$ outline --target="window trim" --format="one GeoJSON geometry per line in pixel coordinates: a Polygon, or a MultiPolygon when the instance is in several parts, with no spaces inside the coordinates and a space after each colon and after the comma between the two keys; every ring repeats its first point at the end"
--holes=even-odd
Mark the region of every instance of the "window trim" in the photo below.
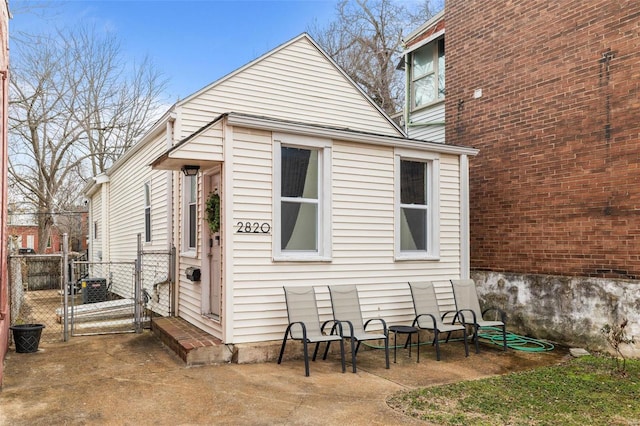
{"type": "Polygon", "coordinates": [[[277,262],[282,261],[332,261],[331,249],[332,245],[331,207],[331,173],[332,143],[330,139],[288,134],[274,133],[273,138],[274,153],[273,158],[273,233],[272,244],[273,260],[277,262]],[[318,250],[314,252],[308,251],[281,251],[281,231],[280,227],[281,219],[281,151],[282,146],[305,149],[314,149],[318,151],[318,213],[317,242],[318,250]]]}
{"type": "MultiPolygon", "coordinates": [[[[409,109],[413,112],[444,102],[446,97],[446,79],[445,82],[443,97],[439,97],[440,90],[439,85],[440,66],[439,63],[439,44],[441,40],[445,40],[443,35],[432,39],[432,40],[409,52],[409,77],[410,89],[408,94],[409,96],[409,109]],[[415,82],[428,77],[430,75],[435,76],[434,80],[436,97],[432,101],[419,105],[415,105],[415,82]],[[414,60],[416,52],[429,46],[432,46],[435,45],[435,49],[431,48],[434,57],[433,60],[433,72],[423,74],[418,77],[414,76],[414,60]]],[[[445,60],[445,70],[446,68],[446,58],[445,60]]]]}
{"type": "Polygon", "coordinates": [[[439,202],[440,196],[440,157],[437,153],[421,152],[396,148],[394,155],[394,188],[395,192],[394,201],[394,255],[396,261],[419,260],[440,260],[440,226],[439,222],[440,208],[439,202]],[[427,234],[427,250],[421,250],[405,251],[401,250],[401,201],[400,197],[401,185],[401,160],[410,161],[415,161],[427,163],[427,222],[426,226],[427,234]]]}
{"type": "Polygon", "coordinates": [[[152,201],[152,192],[151,181],[149,180],[144,182],[143,194],[144,218],[144,242],[148,243],[152,242],[152,219],[151,215],[152,201]]]}
{"type": "Polygon", "coordinates": [[[197,256],[198,242],[198,222],[200,213],[198,209],[199,194],[198,193],[198,175],[196,176],[182,178],[182,224],[181,255],[183,256],[195,258],[197,256]],[[192,202],[190,198],[191,192],[191,182],[195,182],[195,198],[194,202],[196,215],[194,224],[191,223],[190,218],[190,206],[192,202]],[[192,224],[195,228],[195,241],[193,246],[190,246],[190,232],[192,224]]]}

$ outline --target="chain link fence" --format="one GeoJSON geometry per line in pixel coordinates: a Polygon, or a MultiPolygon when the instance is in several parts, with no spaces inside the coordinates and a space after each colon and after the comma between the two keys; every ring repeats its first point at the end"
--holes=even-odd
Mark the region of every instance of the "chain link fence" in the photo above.
{"type": "Polygon", "coordinates": [[[65,252],[53,255],[29,255],[9,256],[11,324],[44,324],[41,341],[65,341],[68,335],[83,335],[139,331],[144,327],[149,327],[151,316],[173,316],[175,248],[158,251],[143,251],[139,237],[137,258],[124,262],[91,262],[74,253],[65,252]]]}
{"type": "Polygon", "coordinates": [[[147,312],[146,316],[171,316],[174,314],[173,291],[173,284],[175,281],[173,274],[174,269],[175,247],[164,251],[142,251],[140,256],[141,262],[141,283],[142,291],[147,312]]]}
{"type": "Polygon", "coordinates": [[[62,327],[56,316],[56,309],[60,307],[62,302],[63,274],[63,257],[60,253],[56,255],[18,255],[9,257],[9,265],[11,325],[22,324],[42,324],[46,327],[42,330],[41,341],[59,341],[63,339],[62,327]]]}

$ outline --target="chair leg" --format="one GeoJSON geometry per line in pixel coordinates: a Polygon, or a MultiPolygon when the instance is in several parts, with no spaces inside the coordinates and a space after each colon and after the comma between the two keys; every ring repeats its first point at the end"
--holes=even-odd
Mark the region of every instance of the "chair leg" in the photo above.
{"type": "MultiPolygon", "coordinates": [[[[355,341],[354,337],[351,337],[350,340],[351,349],[352,361],[352,369],[353,373],[356,373],[356,354],[357,350],[355,348],[354,339],[355,341]]],[[[358,346],[360,342],[358,340],[358,346]]]]}
{"type": "Polygon", "coordinates": [[[436,357],[437,361],[440,361],[440,357],[439,340],[439,330],[436,328],[434,328],[434,339],[436,350],[436,357]]]}
{"type": "Polygon", "coordinates": [[[330,347],[330,343],[332,342],[327,342],[323,356],[323,358],[321,359],[326,360],[327,358],[327,357],[330,347]]]}
{"type": "Polygon", "coordinates": [[[281,364],[281,363],[285,349],[287,339],[287,335],[285,334],[278,359],[277,364],[281,364]]]}
{"type": "MultiPolygon", "coordinates": [[[[314,351],[312,360],[315,362],[316,360],[317,354],[319,350],[319,348],[320,342],[316,342],[315,348],[314,351]]],[[[328,347],[327,350],[328,352],[328,347]]]]}
{"type": "MultiPolygon", "coordinates": [[[[344,350],[344,339],[341,339],[340,342],[341,357],[342,369],[342,373],[345,373],[346,371],[345,355],[344,350]]],[[[354,364],[354,370],[355,368],[355,362],[354,364]]]]}
{"type": "Polygon", "coordinates": [[[473,339],[475,342],[476,353],[479,353],[479,327],[477,324],[473,326],[474,330],[473,339]]]}
{"type": "Polygon", "coordinates": [[[389,341],[388,334],[384,340],[385,348],[385,353],[386,369],[388,369],[390,368],[389,357],[389,344],[388,339],[389,341]]]}
{"type": "Polygon", "coordinates": [[[467,334],[467,330],[465,326],[463,329],[463,337],[465,348],[465,356],[468,357],[469,355],[468,345],[467,334]]]}
{"type": "Polygon", "coordinates": [[[507,349],[507,345],[506,328],[506,324],[502,326],[503,338],[503,351],[506,351],[507,349]]]}
{"type": "Polygon", "coordinates": [[[305,374],[308,378],[309,374],[309,365],[308,348],[308,344],[306,339],[304,339],[303,342],[304,359],[305,365],[305,374]]]}
{"type": "MultiPolygon", "coordinates": [[[[323,360],[326,360],[329,350],[331,342],[327,342],[327,343],[324,354],[323,355],[323,360]]],[[[336,331],[337,323],[333,325],[329,334],[333,335],[336,331]]]]}

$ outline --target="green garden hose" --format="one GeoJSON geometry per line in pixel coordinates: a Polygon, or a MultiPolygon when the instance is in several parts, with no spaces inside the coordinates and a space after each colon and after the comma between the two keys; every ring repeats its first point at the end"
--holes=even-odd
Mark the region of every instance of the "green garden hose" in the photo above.
{"type": "MultiPolygon", "coordinates": [[[[506,332],[507,346],[515,350],[529,352],[544,352],[554,350],[554,345],[549,342],[518,335],[510,332],[506,332]]],[[[488,343],[503,346],[502,330],[497,328],[487,327],[480,330],[479,334],[479,338],[483,339],[488,343]]],[[[374,345],[363,342],[365,346],[376,349],[384,349],[384,346],[374,345]]],[[[420,345],[431,345],[433,341],[421,342],[420,345]]],[[[449,341],[462,341],[462,338],[456,338],[454,339],[449,339],[449,341]]],[[[402,348],[406,346],[403,344],[395,346],[398,348],[402,348]]],[[[393,345],[388,347],[393,350],[393,345]]],[[[412,346],[417,345],[413,342],[412,346]]],[[[444,343],[442,339],[439,342],[444,343]]]]}

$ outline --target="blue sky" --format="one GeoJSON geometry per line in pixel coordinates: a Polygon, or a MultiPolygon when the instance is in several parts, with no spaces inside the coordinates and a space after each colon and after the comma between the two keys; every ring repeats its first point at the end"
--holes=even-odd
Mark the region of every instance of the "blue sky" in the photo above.
{"type": "Polygon", "coordinates": [[[50,2],[53,6],[34,8],[38,3],[19,0],[9,2],[13,17],[10,23],[10,32],[21,31],[36,33],[46,28],[72,26],[82,23],[92,23],[99,29],[114,32],[121,41],[123,52],[128,60],[140,59],[148,54],[157,67],[169,80],[165,101],[170,103],[185,97],[279,45],[307,30],[317,21],[320,25],[334,19],[336,0],[299,0],[277,1],[268,0],[242,1],[203,0],[197,1],[154,0],[134,1],[82,1],[50,2]],[[24,11],[24,5],[31,6],[31,11],[24,11]]]}

